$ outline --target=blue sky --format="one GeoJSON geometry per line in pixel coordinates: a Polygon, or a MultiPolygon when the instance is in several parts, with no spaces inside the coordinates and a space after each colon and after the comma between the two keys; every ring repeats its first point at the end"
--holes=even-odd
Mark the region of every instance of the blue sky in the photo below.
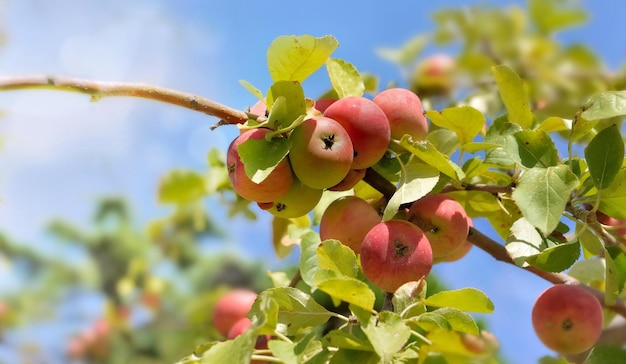
{"type": "MultiPolygon", "coordinates": [[[[379,58],[374,51],[377,47],[397,47],[417,33],[429,30],[432,25],[429,14],[438,8],[466,5],[479,2],[442,0],[436,2],[406,1],[368,1],[355,3],[323,0],[308,3],[292,1],[216,1],[116,0],[93,2],[78,0],[5,0],[0,25],[6,33],[6,43],[0,50],[0,75],[44,74],[63,75],[110,81],[141,81],[193,92],[240,109],[254,103],[254,98],[237,83],[241,78],[265,90],[271,83],[265,64],[265,50],[276,36],[288,34],[334,35],[341,44],[333,56],[351,61],[358,69],[379,75],[382,84],[402,78],[395,66],[379,58]]],[[[91,104],[87,96],[46,91],[21,91],[1,94],[0,107],[5,116],[0,120],[0,132],[4,145],[0,153],[0,229],[9,236],[25,242],[42,242],[42,226],[53,217],[62,217],[78,224],[88,224],[94,204],[101,195],[121,194],[129,199],[137,217],[143,222],[167,213],[169,209],[156,203],[155,194],[157,178],[171,169],[180,167],[204,170],[207,152],[213,145],[224,150],[237,131],[233,128],[208,129],[216,120],[188,110],[145,100],[110,98],[91,104]]],[[[485,254],[475,249],[460,263],[437,266],[435,271],[453,288],[472,286],[483,290],[495,301],[496,313],[486,317],[490,327],[501,340],[503,353],[513,363],[529,363],[550,352],[536,339],[530,325],[530,311],[535,297],[549,284],[521,270],[495,262],[485,254]]],[[[583,1],[592,16],[586,26],[563,33],[562,40],[586,42],[605,59],[610,67],[620,66],[626,53],[626,34],[621,17],[625,4],[583,1]]],[[[239,220],[229,222],[234,227],[226,248],[243,252],[270,265],[280,264],[270,250],[268,218],[262,218],[255,223],[239,220]]],[[[313,98],[330,87],[324,77],[314,77],[304,83],[305,92],[313,98]]],[[[524,1],[481,1],[486,4],[523,5],[524,1]]],[[[10,267],[0,260],[0,275],[9,273],[10,267]]],[[[215,210],[215,217],[225,222],[224,211],[215,210]]],[[[51,245],[40,243],[39,248],[55,253],[51,245]]]]}

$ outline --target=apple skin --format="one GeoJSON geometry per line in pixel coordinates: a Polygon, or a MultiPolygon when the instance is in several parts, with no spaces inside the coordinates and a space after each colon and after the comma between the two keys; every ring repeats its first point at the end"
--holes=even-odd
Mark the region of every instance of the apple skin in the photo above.
{"type": "Polygon", "coordinates": [[[401,88],[393,88],[382,91],[372,99],[383,111],[386,115],[390,124],[391,138],[399,140],[406,134],[410,135],[414,141],[422,140],[426,138],[428,131],[428,124],[424,112],[420,98],[413,92],[407,89],[401,88]]]}
{"type": "Polygon", "coordinates": [[[432,251],[428,239],[422,230],[416,226],[404,220],[392,220],[376,224],[366,235],[361,246],[360,257],[363,273],[371,283],[386,292],[394,292],[405,283],[422,279],[428,275],[432,267],[433,262],[432,251]]]}
{"type": "Polygon", "coordinates": [[[381,222],[381,218],[374,207],[364,200],[356,196],[343,196],[330,203],[322,215],[319,227],[320,240],[333,239],[339,240],[343,244],[349,247],[356,253],[360,253],[362,241],[365,236],[373,226],[381,222]]]}
{"type": "Polygon", "coordinates": [[[305,215],[313,209],[321,199],[323,191],[322,189],[316,189],[306,186],[296,179],[293,183],[292,188],[284,195],[273,203],[271,207],[266,210],[275,216],[283,218],[293,218],[305,215]]]}
{"type": "Polygon", "coordinates": [[[614,226],[620,226],[614,230],[616,234],[623,237],[626,236],[626,221],[620,220],[607,215],[599,211],[596,212],[597,219],[601,224],[613,227],[614,226]]]}
{"type": "Polygon", "coordinates": [[[469,230],[468,217],[462,205],[450,197],[444,194],[428,194],[413,203],[409,209],[407,216],[407,220],[413,223],[422,229],[425,233],[432,246],[433,256],[436,259],[443,258],[458,249],[466,241],[469,230]]]}
{"type": "Polygon", "coordinates": [[[270,202],[276,200],[286,193],[290,189],[293,182],[293,174],[287,158],[284,158],[268,176],[260,183],[256,183],[246,176],[243,164],[239,155],[238,150],[239,145],[250,139],[254,139],[261,140],[270,130],[265,128],[249,129],[234,139],[228,147],[227,156],[227,167],[232,186],[236,193],[247,200],[258,202],[270,202]]]}
{"type": "Polygon", "coordinates": [[[220,334],[227,337],[230,330],[235,323],[247,315],[257,297],[257,293],[251,290],[239,288],[240,289],[234,289],[221,296],[217,301],[212,314],[214,325],[220,334]]]}
{"type": "Polygon", "coordinates": [[[454,74],[456,66],[454,59],[447,54],[439,53],[431,56],[425,59],[417,65],[414,71],[411,82],[411,90],[421,97],[438,96],[448,96],[451,92],[455,85],[454,74]]]}
{"type": "Polygon", "coordinates": [[[378,162],[385,154],[389,145],[391,134],[389,122],[383,110],[371,100],[360,96],[348,96],[338,100],[333,103],[325,110],[324,115],[339,122],[346,130],[352,142],[354,149],[354,157],[352,165],[352,169],[364,169],[372,166],[378,162]]]}
{"type": "Polygon", "coordinates": [[[323,114],[328,107],[329,106],[333,103],[339,99],[333,98],[322,98],[315,101],[314,108],[318,111],[323,114]]]}
{"type": "MultiPolygon", "coordinates": [[[[466,239],[464,243],[458,248],[449,254],[440,259],[438,262],[452,262],[457,261],[466,256],[474,245],[466,239]]],[[[474,227],[472,219],[468,216],[468,227],[474,227]]]]}
{"type": "Polygon", "coordinates": [[[315,189],[325,189],[336,185],[346,177],[352,165],[354,151],[352,142],[345,128],[335,120],[321,116],[307,119],[293,130],[289,137],[292,144],[289,153],[289,158],[294,174],[303,184],[315,189]]]}
{"type": "Polygon", "coordinates": [[[336,185],[333,186],[327,189],[333,191],[346,191],[354,188],[357,183],[363,179],[367,171],[364,169],[359,170],[351,169],[343,180],[336,185]]]}
{"type": "Polygon", "coordinates": [[[538,338],[549,348],[562,355],[572,355],[584,352],[594,346],[600,336],[603,326],[603,309],[598,299],[592,294],[580,286],[561,284],[557,284],[546,289],[539,295],[532,309],[532,324],[538,338]]]}

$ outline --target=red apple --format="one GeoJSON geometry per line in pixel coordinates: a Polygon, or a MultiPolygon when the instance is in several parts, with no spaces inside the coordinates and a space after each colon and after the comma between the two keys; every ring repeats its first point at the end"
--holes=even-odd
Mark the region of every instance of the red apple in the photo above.
{"type": "Polygon", "coordinates": [[[532,312],[532,323],[537,336],[547,347],[562,355],[572,355],[584,352],[594,346],[602,331],[603,325],[603,309],[598,299],[592,294],[581,286],[558,284],[548,288],[540,294],[535,303],[532,312]]]}
{"type": "Polygon", "coordinates": [[[404,220],[390,220],[376,225],[366,234],[363,240],[360,257],[363,273],[372,284],[387,292],[394,292],[405,283],[422,279],[428,275],[432,267],[433,262],[432,251],[426,235],[420,228],[404,220]]]}
{"type": "Polygon", "coordinates": [[[292,144],[289,153],[289,159],[294,173],[304,185],[317,189],[325,189],[336,185],[346,177],[352,165],[354,151],[352,142],[348,133],[340,123],[327,117],[320,116],[307,119],[293,130],[289,137],[292,144]]]}
{"type": "Polygon", "coordinates": [[[444,194],[428,194],[413,203],[409,209],[407,216],[407,220],[420,227],[425,233],[432,247],[433,255],[435,259],[444,257],[450,254],[459,248],[466,240],[469,232],[468,217],[462,205],[450,197],[444,194]]]}
{"type": "Polygon", "coordinates": [[[356,96],[347,96],[336,101],[329,106],[323,115],[337,121],[346,129],[354,147],[354,157],[352,165],[352,169],[365,169],[377,163],[385,154],[389,145],[390,139],[390,126],[387,117],[381,108],[371,100],[364,97],[356,96]]]}
{"type": "MultiPolygon", "coordinates": [[[[457,261],[464,257],[472,248],[473,244],[466,239],[465,242],[458,248],[449,254],[441,258],[439,261],[444,262],[452,262],[457,261]]],[[[468,226],[473,227],[472,219],[468,216],[468,226]]]]}
{"type": "Polygon", "coordinates": [[[247,315],[257,297],[257,293],[247,289],[234,289],[221,296],[217,301],[212,314],[215,327],[220,333],[226,337],[233,325],[247,315]]]}
{"type": "Polygon", "coordinates": [[[425,139],[428,132],[428,126],[420,98],[413,92],[407,89],[401,88],[392,88],[383,91],[374,97],[373,101],[383,110],[387,117],[390,125],[391,134],[391,138],[399,140],[406,134],[410,135],[414,141],[425,139]]]}
{"type": "Polygon", "coordinates": [[[598,211],[597,210],[596,214],[598,222],[604,225],[611,227],[615,227],[614,232],[618,235],[623,237],[626,236],[626,221],[617,219],[607,215],[602,212],[598,211]]]}
{"type": "Polygon", "coordinates": [[[320,222],[320,237],[322,241],[328,239],[335,239],[352,249],[356,254],[360,252],[363,239],[372,227],[381,222],[381,218],[374,207],[364,200],[356,196],[343,196],[330,203],[323,213],[320,222]]]}
{"type": "Polygon", "coordinates": [[[323,114],[328,107],[329,106],[337,100],[336,98],[322,98],[315,101],[314,108],[323,114]]]}
{"type": "Polygon", "coordinates": [[[232,141],[228,149],[227,156],[227,167],[232,186],[236,193],[247,200],[259,202],[270,202],[276,200],[286,193],[290,188],[293,182],[293,174],[287,158],[284,158],[269,175],[266,179],[259,183],[255,183],[245,174],[244,165],[239,155],[238,148],[241,144],[250,139],[262,140],[270,130],[265,128],[258,128],[245,131],[232,141]]]}
{"type": "Polygon", "coordinates": [[[456,67],[454,59],[446,54],[435,54],[421,61],[417,66],[412,77],[411,84],[411,88],[415,93],[421,97],[436,96],[446,96],[450,94],[455,84],[454,75],[454,71],[456,67]]]}
{"type": "Polygon", "coordinates": [[[346,191],[354,188],[357,183],[363,179],[366,173],[366,169],[357,170],[351,169],[343,180],[337,184],[327,189],[333,191],[346,191]]]}

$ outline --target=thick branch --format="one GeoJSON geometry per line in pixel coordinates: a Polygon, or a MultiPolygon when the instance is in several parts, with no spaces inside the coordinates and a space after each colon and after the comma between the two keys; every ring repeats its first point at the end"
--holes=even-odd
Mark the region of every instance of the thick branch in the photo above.
{"type": "Polygon", "coordinates": [[[8,77],[0,78],[0,91],[6,91],[26,89],[43,89],[76,92],[91,95],[91,101],[97,101],[102,97],[118,96],[135,97],[158,101],[179,106],[222,119],[221,124],[231,124],[242,123],[249,119],[249,114],[229,107],[198,95],[179,91],[163,87],[140,83],[107,82],[61,77],[31,76],[22,77],[8,77]]]}

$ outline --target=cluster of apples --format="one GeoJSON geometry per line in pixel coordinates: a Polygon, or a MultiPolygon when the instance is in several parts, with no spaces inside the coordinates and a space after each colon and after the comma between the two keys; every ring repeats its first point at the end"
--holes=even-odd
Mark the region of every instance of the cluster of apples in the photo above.
{"type": "MultiPolygon", "coordinates": [[[[407,133],[415,140],[423,139],[428,131],[428,126],[419,97],[411,91],[403,88],[393,88],[381,92],[372,99],[360,96],[349,96],[338,99],[318,100],[313,110],[303,122],[285,135],[290,141],[291,146],[287,157],[282,160],[262,182],[256,183],[246,175],[238,149],[241,144],[250,139],[264,139],[271,130],[266,128],[245,130],[231,142],[227,154],[227,165],[231,182],[235,192],[245,199],[256,202],[263,209],[279,217],[290,218],[302,216],[312,210],[320,200],[324,190],[349,190],[364,177],[366,169],[377,163],[385,154],[392,138],[399,139],[407,133]]],[[[250,111],[256,114],[266,113],[258,104],[250,111]]]]}
{"type": "Polygon", "coordinates": [[[67,344],[66,351],[68,358],[77,359],[92,358],[92,359],[105,357],[108,353],[109,349],[109,336],[112,331],[111,325],[104,319],[98,319],[91,326],[86,328],[77,335],[71,338],[67,344]]]}
{"type": "Polygon", "coordinates": [[[434,263],[445,261],[455,261],[466,255],[472,245],[467,239],[469,228],[473,224],[460,203],[447,195],[440,193],[431,193],[416,201],[403,213],[398,214],[394,219],[383,222],[376,209],[366,201],[356,196],[347,196],[341,197],[331,203],[324,212],[320,221],[320,239],[337,239],[359,254],[364,275],[377,287],[387,292],[393,292],[407,282],[420,280],[428,275],[434,263]]]}

